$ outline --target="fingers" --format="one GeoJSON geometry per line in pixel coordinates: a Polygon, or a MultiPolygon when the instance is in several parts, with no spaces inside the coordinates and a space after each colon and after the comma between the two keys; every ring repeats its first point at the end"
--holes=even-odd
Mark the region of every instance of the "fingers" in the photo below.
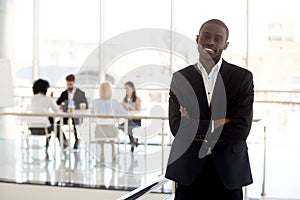
{"type": "Polygon", "coordinates": [[[186,112],[186,108],[185,108],[181,106],[180,107],[179,111],[180,111],[182,116],[184,116],[186,112]]]}
{"type": "Polygon", "coordinates": [[[179,110],[181,113],[182,115],[184,111],[184,109],[181,105],[179,110]]]}
{"type": "Polygon", "coordinates": [[[181,116],[184,117],[188,118],[189,120],[189,115],[185,107],[180,106],[179,112],[180,111],[181,112],[181,116]]]}

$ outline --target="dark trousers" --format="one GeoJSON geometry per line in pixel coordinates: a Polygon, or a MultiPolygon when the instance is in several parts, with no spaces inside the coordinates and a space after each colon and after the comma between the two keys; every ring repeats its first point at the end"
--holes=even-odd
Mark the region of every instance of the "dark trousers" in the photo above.
{"type": "Polygon", "coordinates": [[[135,127],[128,127],[128,135],[130,142],[130,144],[134,144],[134,140],[135,138],[133,136],[132,129],[135,127]]]}
{"type": "MultiPolygon", "coordinates": [[[[60,142],[60,122],[61,121],[57,122],[56,137],[57,137],[59,142],[60,142]]],[[[51,117],[47,118],[49,119],[51,126],[52,127],[54,127],[54,119],[51,117]]],[[[64,141],[66,141],[66,138],[64,134],[62,132],[64,141]]]]}
{"type": "MultiPolygon", "coordinates": [[[[128,120],[128,134],[130,142],[130,144],[134,144],[135,140],[135,137],[134,139],[133,134],[132,132],[133,128],[141,126],[141,120],[128,120]]],[[[119,128],[123,130],[124,132],[124,123],[120,125],[119,128]]]]}
{"type": "Polygon", "coordinates": [[[243,195],[242,188],[231,190],[227,189],[223,184],[218,176],[212,160],[210,155],[204,167],[202,172],[193,184],[186,186],[179,184],[177,184],[175,195],[175,200],[243,200],[243,195]]]}
{"type": "MultiPolygon", "coordinates": [[[[76,142],[78,141],[78,137],[76,128],[75,123],[76,125],[74,118],[72,118],[72,122],[74,133],[75,138],[76,142]]],[[[64,118],[63,120],[63,124],[66,125],[68,125],[68,118],[64,118]]],[[[60,122],[61,121],[57,122],[59,125],[60,122]]]]}

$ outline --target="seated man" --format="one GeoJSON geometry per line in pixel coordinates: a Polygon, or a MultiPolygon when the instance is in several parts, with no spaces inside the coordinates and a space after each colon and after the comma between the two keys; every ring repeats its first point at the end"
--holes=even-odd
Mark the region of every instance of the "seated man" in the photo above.
{"type": "MultiPolygon", "coordinates": [[[[60,96],[56,102],[57,104],[62,106],[63,108],[64,106],[64,111],[68,111],[65,109],[67,105],[68,107],[68,102],[73,102],[75,109],[80,109],[80,103],[84,103],[86,104],[86,108],[88,108],[88,103],[84,92],[75,86],[75,76],[72,74],[71,74],[66,77],[67,90],[63,91],[60,96]]],[[[72,118],[72,123],[74,126],[75,143],[73,148],[76,149],[78,149],[79,143],[80,142],[78,137],[77,132],[75,125],[80,123],[78,118],[72,118]]],[[[64,124],[68,124],[68,119],[64,117],[63,122],[64,124]]]]}

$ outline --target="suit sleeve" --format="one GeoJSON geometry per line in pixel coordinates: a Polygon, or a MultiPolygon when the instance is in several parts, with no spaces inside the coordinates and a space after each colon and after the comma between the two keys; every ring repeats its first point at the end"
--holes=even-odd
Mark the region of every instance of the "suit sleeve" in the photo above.
{"type": "MultiPolygon", "coordinates": [[[[180,75],[178,76],[174,74],[172,80],[170,88],[169,97],[169,123],[172,135],[175,137],[179,138],[192,140],[196,138],[203,138],[211,129],[211,120],[200,120],[200,110],[195,117],[193,114],[188,120],[186,117],[181,117],[180,106],[189,107],[188,111],[193,107],[198,104],[192,105],[188,105],[192,103],[187,103],[187,100],[184,100],[183,96],[188,97],[193,95],[188,94],[189,90],[186,89],[184,81],[179,80],[184,76],[180,75]]],[[[197,99],[189,101],[192,102],[197,101],[197,99]]]]}
{"type": "Polygon", "coordinates": [[[65,92],[62,92],[60,96],[57,100],[57,102],[56,100],[57,105],[61,105],[66,99],[64,98],[65,94],[64,96],[65,92]]]}
{"type": "Polygon", "coordinates": [[[85,92],[82,92],[82,98],[84,103],[86,103],[86,107],[88,110],[89,105],[88,107],[88,102],[86,96],[85,97],[85,92]]]}
{"type": "Polygon", "coordinates": [[[226,116],[232,121],[225,125],[224,126],[220,137],[224,137],[225,139],[238,140],[246,140],[249,134],[251,127],[253,115],[254,88],[253,81],[253,77],[251,72],[248,72],[240,85],[239,91],[237,97],[236,104],[234,105],[231,113],[230,116],[226,116]]]}
{"type": "Polygon", "coordinates": [[[171,87],[169,94],[169,124],[171,131],[172,134],[175,138],[177,131],[178,131],[181,119],[181,114],[179,110],[180,109],[180,105],[176,96],[172,90],[172,84],[171,87]]]}
{"type": "Polygon", "coordinates": [[[87,110],[88,108],[88,104],[87,99],[85,95],[85,92],[77,88],[76,93],[75,91],[74,97],[75,105],[76,109],[79,109],[80,107],[80,103],[85,103],[86,105],[87,110]]]}

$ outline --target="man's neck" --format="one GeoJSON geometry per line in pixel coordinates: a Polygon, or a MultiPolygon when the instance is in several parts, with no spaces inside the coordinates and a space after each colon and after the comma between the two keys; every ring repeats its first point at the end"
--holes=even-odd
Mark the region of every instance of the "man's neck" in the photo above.
{"type": "Polygon", "coordinates": [[[205,69],[207,73],[208,74],[209,74],[214,66],[219,62],[220,58],[219,59],[214,61],[212,60],[207,60],[199,59],[199,61],[205,69]]]}
{"type": "Polygon", "coordinates": [[[215,65],[215,63],[211,61],[207,62],[204,62],[200,60],[200,62],[204,68],[206,70],[207,74],[211,74],[210,73],[212,69],[215,65]]]}

